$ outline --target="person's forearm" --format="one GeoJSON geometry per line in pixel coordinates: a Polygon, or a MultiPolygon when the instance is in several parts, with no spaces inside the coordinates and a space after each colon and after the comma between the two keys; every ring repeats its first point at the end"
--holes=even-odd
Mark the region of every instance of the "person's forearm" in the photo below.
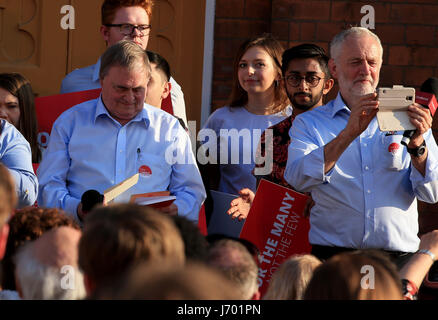
{"type": "Polygon", "coordinates": [[[339,133],[337,137],[324,146],[324,173],[327,174],[335,165],[338,160],[342,154],[348,147],[354,139],[352,139],[344,130],[339,133]]]}
{"type": "Polygon", "coordinates": [[[426,171],[426,166],[428,151],[427,147],[425,153],[421,156],[419,157],[411,156],[411,162],[412,164],[423,177],[425,177],[426,171]]]}
{"type": "Polygon", "coordinates": [[[409,261],[400,271],[399,274],[401,279],[405,279],[409,280],[415,284],[419,288],[433,263],[432,259],[428,255],[422,254],[415,254],[409,261]]]}

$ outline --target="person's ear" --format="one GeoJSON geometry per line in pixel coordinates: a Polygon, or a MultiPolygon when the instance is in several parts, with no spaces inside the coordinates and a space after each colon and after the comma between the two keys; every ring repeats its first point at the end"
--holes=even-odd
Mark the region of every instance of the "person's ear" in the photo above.
{"type": "Polygon", "coordinates": [[[323,94],[325,95],[329,93],[329,91],[333,88],[334,82],[334,80],[330,78],[331,79],[326,80],[324,84],[323,90],[323,94]]]}
{"type": "Polygon", "coordinates": [[[110,30],[107,26],[102,25],[100,28],[100,32],[103,38],[107,45],[108,45],[109,38],[109,34],[110,30]]]}
{"type": "Polygon", "coordinates": [[[6,246],[10,228],[8,223],[4,223],[2,227],[0,229],[0,260],[2,260],[5,254],[6,246]]]}
{"type": "Polygon", "coordinates": [[[328,63],[328,65],[330,72],[333,77],[337,79],[337,69],[336,64],[333,58],[331,58],[328,63]]]}
{"type": "Polygon", "coordinates": [[[171,91],[171,83],[168,81],[164,86],[162,95],[161,96],[161,97],[164,101],[165,98],[167,98],[171,91]]]}

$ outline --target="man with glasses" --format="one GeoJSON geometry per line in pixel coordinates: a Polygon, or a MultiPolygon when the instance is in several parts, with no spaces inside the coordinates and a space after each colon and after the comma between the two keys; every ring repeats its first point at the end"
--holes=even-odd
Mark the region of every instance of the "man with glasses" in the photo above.
{"type": "Polygon", "coordinates": [[[297,190],[311,193],[316,205],[311,208],[309,241],[312,245],[312,254],[323,260],[339,252],[357,249],[378,248],[388,252],[400,268],[419,247],[417,199],[434,204],[438,199],[438,148],[431,132],[432,119],[428,110],[414,103],[409,108],[408,116],[417,129],[407,149],[400,145],[402,133],[380,131],[376,117],[379,104],[375,90],[378,84],[383,52],[379,38],[366,28],[354,27],[337,34],[331,42],[331,57],[329,64],[331,74],[338,79],[339,93],[336,99],[321,107],[297,117],[290,132],[291,138],[286,169],[284,177],[297,190]]]}
{"type": "MultiPolygon", "coordinates": [[[[284,77],[286,93],[290,101],[293,108],[292,115],[281,122],[267,129],[272,131],[273,141],[272,146],[273,150],[266,150],[266,131],[262,135],[260,141],[260,154],[263,159],[266,153],[273,155],[272,164],[272,169],[268,175],[257,175],[257,168],[265,168],[266,164],[256,161],[256,168],[253,172],[258,182],[262,178],[289,188],[291,187],[289,183],[283,177],[286,165],[288,148],[290,142],[289,131],[296,116],[307,111],[323,105],[323,96],[327,94],[333,86],[334,82],[331,78],[328,66],[328,58],[323,48],[313,44],[303,44],[285,50],[282,56],[282,72],[284,77]]],[[[241,220],[247,217],[250,207],[255,195],[250,189],[246,188],[240,191],[240,197],[232,201],[231,206],[228,212],[233,219],[237,218],[241,220]]]]}
{"type": "MultiPolygon", "coordinates": [[[[150,34],[153,0],[105,0],[102,5],[101,9],[102,25],[100,31],[108,47],[113,45],[121,40],[130,40],[138,44],[144,50],[146,50],[150,34]]],[[[61,89],[61,93],[75,92],[100,88],[99,75],[99,71],[101,62],[100,57],[96,64],[83,68],[75,70],[66,76],[62,82],[61,89]]],[[[174,115],[184,120],[187,125],[184,97],[181,88],[172,77],[171,80],[171,97],[174,115]]]]}

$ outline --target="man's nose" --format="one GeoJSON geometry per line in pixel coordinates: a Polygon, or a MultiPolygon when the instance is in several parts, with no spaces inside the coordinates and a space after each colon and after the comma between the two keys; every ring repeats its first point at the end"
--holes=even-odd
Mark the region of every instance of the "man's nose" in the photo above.
{"type": "Polygon", "coordinates": [[[299,83],[298,87],[301,91],[305,91],[310,89],[309,85],[305,79],[306,78],[301,78],[300,82],[299,83]]]}
{"type": "Polygon", "coordinates": [[[131,34],[132,39],[133,38],[137,37],[141,37],[144,35],[137,29],[139,28],[133,28],[133,30],[131,34]]]}
{"type": "Polygon", "coordinates": [[[360,70],[362,74],[366,75],[370,74],[370,66],[368,62],[367,61],[363,61],[360,66],[360,70]]]}

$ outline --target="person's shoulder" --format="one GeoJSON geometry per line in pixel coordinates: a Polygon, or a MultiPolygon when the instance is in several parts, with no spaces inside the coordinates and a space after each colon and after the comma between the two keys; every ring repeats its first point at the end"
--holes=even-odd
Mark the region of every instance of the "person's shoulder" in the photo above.
{"type": "Polygon", "coordinates": [[[89,66],[81,68],[76,69],[66,75],[62,81],[61,86],[61,93],[66,93],[85,90],[84,87],[84,83],[89,83],[89,89],[94,89],[96,86],[93,81],[93,77],[95,70],[96,64],[94,64],[89,66]]]}
{"type": "Polygon", "coordinates": [[[316,120],[316,119],[320,120],[325,119],[331,115],[333,111],[333,104],[334,100],[330,101],[324,105],[315,108],[302,113],[296,116],[296,119],[307,120],[316,120]]]}
{"type": "Polygon", "coordinates": [[[150,105],[145,103],[143,109],[147,116],[150,121],[156,122],[165,123],[169,126],[174,126],[179,123],[178,119],[174,116],[167,112],[159,108],[150,105]]]}
{"type": "Polygon", "coordinates": [[[61,122],[63,123],[67,123],[67,124],[71,122],[75,119],[77,118],[84,119],[84,118],[89,116],[90,115],[95,114],[96,108],[98,101],[99,98],[96,99],[88,100],[73,106],[62,112],[60,116],[56,119],[55,123],[58,124],[61,122]]]}

